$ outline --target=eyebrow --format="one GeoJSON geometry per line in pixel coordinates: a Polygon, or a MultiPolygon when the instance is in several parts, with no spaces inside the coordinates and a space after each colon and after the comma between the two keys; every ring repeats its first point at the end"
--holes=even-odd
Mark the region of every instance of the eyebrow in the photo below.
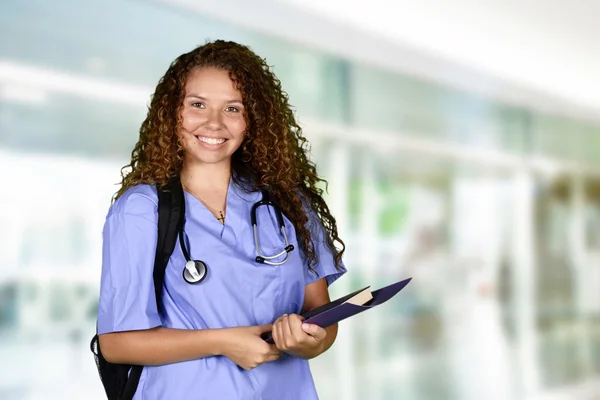
{"type": "MultiPolygon", "coordinates": [[[[189,95],[187,95],[186,98],[195,98],[203,101],[207,101],[207,98],[204,97],[199,95],[191,94],[189,95]]],[[[236,103],[243,104],[243,103],[241,99],[229,99],[225,101],[225,103],[230,104],[236,103]]]]}

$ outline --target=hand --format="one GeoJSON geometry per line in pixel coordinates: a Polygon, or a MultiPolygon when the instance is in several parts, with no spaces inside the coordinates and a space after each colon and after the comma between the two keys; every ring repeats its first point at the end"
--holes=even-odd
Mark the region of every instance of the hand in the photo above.
{"type": "Polygon", "coordinates": [[[301,358],[307,359],[315,357],[320,354],[325,350],[324,341],[327,335],[326,330],[316,325],[303,323],[303,318],[295,313],[290,315],[284,315],[278,318],[273,325],[272,334],[275,344],[278,349],[301,358]]]}
{"type": "Polygon", "coordinates": [[[230,328],[224,331],[224,335],[227,335],[225,348],[222,352],[223,355],[245,370],[250,370],[262,364],[279,359],[282,353],[275,345],[265,342],[260,336],[261,334],[272,330],[272,324],[259,326],[241,327],[230,328]]]}

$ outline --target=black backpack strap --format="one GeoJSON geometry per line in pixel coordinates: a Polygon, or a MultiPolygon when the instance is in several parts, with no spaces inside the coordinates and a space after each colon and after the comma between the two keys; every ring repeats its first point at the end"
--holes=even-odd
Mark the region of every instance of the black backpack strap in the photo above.
{"type": "Polygon", "coordinates": [[[143,366],[138,365],[134,365],[131,369],[122,395],[120,400],[132,400],[138,386],[143,366]]]}
{"type": "MultiPolygon", "coordinates": [[[[157,186],[158,198],[158,234],[153,275],[157,308],[159,311],[162,306],[161,302],[165,271],[170,257],[175,247],[178,234],[183,225],[185,210],[184,196],[182,187],[179,178],[174,178],[164,187],[157,186]]],[[[143,366],[135,365],[131,369],[121,400],[132,400],[138,386],[143,366]]]]}
{"type": "Polygon", "coordinates": [[[158,193],[158,238],[156,250],[154,270],[153,274],[156,299],[158,308],[160,309],[165,270],[171,255],[174,250],[179,232],[183,227],[185,208],[183,191],[179,177],[172,179],[164,188],[157,187],[158,193]]]}

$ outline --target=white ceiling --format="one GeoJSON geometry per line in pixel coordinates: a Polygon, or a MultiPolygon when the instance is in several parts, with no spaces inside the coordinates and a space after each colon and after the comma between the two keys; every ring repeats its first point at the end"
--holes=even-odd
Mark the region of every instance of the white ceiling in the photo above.
{"type": "Polygon", "coordinates": [[[488,77],[494,78],[590,109],[594,112],[600,111],[600,0],[594,0],[404,0],[277,0],[282,2],[364,30],[388,38],[398,45],[415,49],[419,51],[477,71],[488,77]]]}
{"type": "Polygon", "coordinates": [[[524,106],[542,111],[600,122],[600,22],[600,0],[309,0],[221,0],[217,2],[189,0],[160,0],[261,32],[297,42],[345,57],[414,75],[509,103],[524,106]]]}

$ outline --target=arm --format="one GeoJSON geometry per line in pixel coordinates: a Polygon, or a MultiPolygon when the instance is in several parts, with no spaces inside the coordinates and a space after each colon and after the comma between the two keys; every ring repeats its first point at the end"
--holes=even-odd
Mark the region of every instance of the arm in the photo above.
{"type": "Polygon", "coordinates": [[[196,330],[174,329],[160,327],[144,330],[117,332],[99,335],[100,346],[105,359],[112,363],[147,365],[160,365],[214,356],[222,355],[227,357],[244,369],[251,369],[263,363],[278,359],[281,353],[274,345],[269,345],[260,338],[260,334],[271,329],[270,325],[260,326],[196,330]]]}
{"type": "MultiPolygon", "coordinates": [[[[303,313],[321,306],[330,302],[330,298],[328,290],[328,286],[325,277],[305,286],[305,298],[302,310],[303,313]]],[[[314,354],[310,354],[310,358],[316,357],[326,351],[332,346],[336,339],[338,330],[338,325],[337,323],[325,328],[326,334],[324,339],[319,342],[319,348],[314,351],[314,354]]],[[[308,333],[314,335],[319,327],[315,325],[310,325],[308,333]]]]}
{"type": "Polygon", "coordinates": [[[113,363],[148,365],[159,365],[218,355],[222,353],[225,336],[220,334],[219,330],[181,330],[158,327],[152,329],[109,333],[99,335],[100,347],[106,360],[113,363]]]}

